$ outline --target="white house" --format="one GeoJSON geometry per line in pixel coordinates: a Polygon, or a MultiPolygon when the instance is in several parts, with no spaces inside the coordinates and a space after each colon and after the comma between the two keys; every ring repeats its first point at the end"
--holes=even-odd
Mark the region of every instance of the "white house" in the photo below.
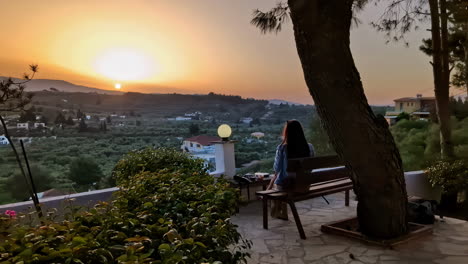
{"type": "Polygon", "coordinates": [[[91,115],[86,115],[86,120],[90,120],[91,119],[91,115]]]}
{"type": "Polygon", "coordinates": [[[193,153],[214,153],[214,149],[213,142],[218,141],[220,141],[220,137],[201,135],[197,136],[185,139],[182,144],[181,149],[186,152],[193,153]]]}
{"type": "Polygon", "coordinates": [[[20,129],[29,129],[29,123],[25,122],[27,123],[17,123],[17,128],[20,129]]]}
{"type": "Polygon", "coordinates": [[[0,138],[0,145],[8,145],[9,143],[8,139],[3,135],[1,135],[0,138]]]}
{"type": "Polygon", "coordinates": [[[181,147],[182,151],[190,153],[193,156],[204,160],[207,165],[212,165],[212,169],[211,172],[215,170],[216,166],[216,162],[215,147],[213,142],[221,141],[219,137],[201,135],[185,139],[181,147]]]}

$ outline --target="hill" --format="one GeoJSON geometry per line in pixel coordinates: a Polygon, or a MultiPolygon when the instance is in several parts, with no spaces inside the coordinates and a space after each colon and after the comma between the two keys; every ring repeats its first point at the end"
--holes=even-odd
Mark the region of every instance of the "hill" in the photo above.
{"type": "MultiPolygon", "coordinates": [[[[33,79],[25,84],[26,89],[25,90],[30,92],[34,92],[46,90],[50,90],[64,92],[78,92],[89,93],[110,94],[122,94],[122,92],[110,90],[99,89],[97,88],[78,85],[63,80],[41,79],[33,79]]],[[[0,80],[4,80],[8,77],[0,77],[0,80]]],[[[23,81],[19,79],[13,78],[13,80],[18,81],[23,81]]]]}
{"type": "Polygon", "coordinates": [[[205,116],[210,116],[216,119],[227,120],[238,120],[243,117],[248,117],[259,118],[267,112],[266,105],[269,103],[265,100],[245,99],[238,96],[231,96],[215,94],[203,95],[163,94],[126,93],[118,95],[112,94],[102,94],[95,92],[91,93],[73,92],[59,92],[47,90],[34,93],[33,104],[36,108],[39,107],[50,113],[63,112],[75,112],[79,109],[88,113],[105,114],[114,113],[121,114],[133,112],[153,118],[169,118],[197,112],[201,112],[205,116]]]}

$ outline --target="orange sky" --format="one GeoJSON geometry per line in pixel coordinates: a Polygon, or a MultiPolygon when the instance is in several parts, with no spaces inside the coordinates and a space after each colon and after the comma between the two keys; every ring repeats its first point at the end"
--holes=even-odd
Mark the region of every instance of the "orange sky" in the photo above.
{"type": "MultiPolygon", "coordinates": [[[[86,0],[74,1],[52,0],[42,1],[32,0],[10,1],[2,0],[0,22],[2,37],[0,44],[0,76],[20,76],[30,63],[37,63],[41,66],[37,78],[62,79],[78,84],[112,90],[115,82],[121,82],[125,91],[203,93],[213,92],[268,99],[281,99],[305,103],[313,103],[304,82],[299,60],[295,48],[291,23],[285,25],[283,32],[276,35],[262,35],[249,23],[253,9],[260,8],[266,10],[277,2],[269,0],[113,0],[86,0]],[[116,54],[127,54],[131,57],[126,65],[119,64],[119,58],[112,58],[116,54]],[[126,78],[139,78],[139,80],[119,80],[115,76],[126,78]],[[123,70],[128,76],[119,73],[123,70]]],[[[363,79],[368,100],[374,104],[389,104],[396,97],[413,96],[417,93],[432,95],[432,78],[429,58],[418,51],[421,38],[427,34],[424,29],[407,37],[412,43],[409,49],[400,44],[385,44],[384,38],[367,25],[370,20],[378,16],[380,11],[371,5],[361,16],[363,24],[352,32],[352,47],[357,65],[363,79]]]]}

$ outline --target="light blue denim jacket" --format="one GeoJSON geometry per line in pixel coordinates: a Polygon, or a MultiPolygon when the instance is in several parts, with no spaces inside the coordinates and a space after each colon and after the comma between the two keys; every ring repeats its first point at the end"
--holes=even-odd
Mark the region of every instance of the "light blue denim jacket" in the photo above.
{"type": "MultiPolygon", "coordinates": [[[[276,174],[277,172],[277,177],[275,181],[275,184],[284,186],[285,185],[287,176],[288,176],[287,171],[288,158],[287,157],[287,145],[283,145],[281,144],[277,147],[276,152],[276,154],[273,168],[275,172],[276,174]]],[[[310,154],[310,158],[311,157],[315,156],[315,153],[313,145],[309,143],[310,154]]]]}

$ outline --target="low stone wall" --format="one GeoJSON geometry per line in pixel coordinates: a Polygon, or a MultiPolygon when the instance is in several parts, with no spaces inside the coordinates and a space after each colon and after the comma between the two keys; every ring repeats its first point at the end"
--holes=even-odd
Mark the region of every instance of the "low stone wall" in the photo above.
{"type": "Polygon", "coordinates": [[[425,199],[434,200],[440,202],[441,194],[441,189],[432,187],[424,171],[413,171],[409,172],[405,172],[405,179],[407,192],[408,196],[415,196],[420,197],[425,199]]]}
{"type": "MultiPolygon", "coordinates": [[[[86,207],[90,207],[94,206],[97,202],[102,201],[109,201],[111,198],[113,193],[119,189],[115,187],[111,188],[87,192],[78,193],[74,194],[51,197],[40,199],[40,203],[44,212],[51,208],[56,208],[60,211],[65,207],[69,205],[67,202],[68,199],[74,199],[73,205],[86,207]]],[[[0,205],[0,213],[4,213],[4,211],[9,210],[13,210],[17,212],[28,212],[33,210],[34,205],[32,201],[27,201],[9,204],[0,205]]]]}
{"type": "MultiPolygon", "coordinates": [[[[109,201],[111,198],[113,193],[119,189],[115,187],[112,188],[61,196],[45,198],[39,200],[45,212],[49,208],[56,208],[60,210],[68,205],[67,200],[73,198],[74,200],[72,204],[85,207],[92,207],[99,201],[109,201]]],[[[441,194],[440,189],[432,187],[423,171],[412,171],[410,172],[405,172],[405,176],[407,192],[409,196],[416,196],[428,199],[440,201],[440,196],[441,194]]],[[[3,205],[0,205],[0,214],[7,210],[13,210],[17,212],[29,212],[33,206],[32,201],[25,201],[27,202],[22,202],[3,205]]],[[[250,199],[256,199],[255,194],[256,188],[250,188],[250,199]]],[[[242,191],[242,196],[247,196],[246,189],[242,191]]],[[[260,186],[257,190],[261,190],[260,186]]]]}

